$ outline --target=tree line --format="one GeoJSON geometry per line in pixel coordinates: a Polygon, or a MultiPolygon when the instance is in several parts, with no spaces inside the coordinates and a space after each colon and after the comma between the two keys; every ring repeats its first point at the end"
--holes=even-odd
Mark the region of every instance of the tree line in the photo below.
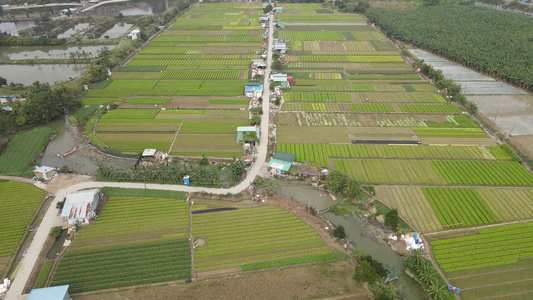
{"type": "Polygon", "coordinates": [[[470,5],[445,5],[423,7],[407,10],[368,9],[367,13],[369,20],[382,28],[389,37],[393,37],[443,56],[473,69],[504,80],[519,87],[533,91],[533,39],[530,34],[533,30],[533,23],[529,17],[470,5]]]}

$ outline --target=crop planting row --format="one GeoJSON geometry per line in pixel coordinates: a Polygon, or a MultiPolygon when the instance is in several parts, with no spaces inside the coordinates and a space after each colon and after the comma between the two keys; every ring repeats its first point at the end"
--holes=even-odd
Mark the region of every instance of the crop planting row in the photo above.
{"type": "Polygon", "coordinates": [[[279,39],[286,40],[315,40],[330,41],[334,41],[339,40],[337,41],[346,40],[345,36],[341,33],[335,32],[300,32],[284,31],[276,32],[279,39]]]}
{"type": "Polygon", "coordinates": [[[193,122],[189,122],[185,121],[182,125],[180,129],[180,134],[229,134],[236,133],[238,126],[247,126],[249,122],[207,122],[203,121],[193,122]]]}
{"type": "Polygon", "coordinates": [[[418,137],[423,138],[468,138],[466,139],[475,138],[486,138],[487,136],[483,129],[479,128],[413,128],[413,132],[414,131],[418,137]]]}
{"type": "Polygon", "coordinates": [[[44,151],[51,135],[55,133],[55,130],[47,127],[38,127],[38,128],[15,135],[4,150],[0,157],[0,174],[11,176],[18,176],[33,177],[33,162],[38,154],[44,151]]]}
{"type": "MultiPolygon", "coordinates": [[[[2,242],[0,246],[0,257],[12,255],[22,236],[26,227],[39,207],[44,195],[43,191],[31,185],[8,181],[0,182],[0,189],[2,192],[0,196],[0,205],[2,208],[0,211],[0,239],[2,242]]],[[[0,272],[3,272],[3,266],[0,265],[0,272]]]]}
{"type": "Polygon", "coordinates": [[[508,225],[479,230],[479,234],[477,235],[455,238],[432,242],[435,257],[440,266],[443,271],[448,272],[481,268],[506,264],[511,264],[516,263],[518,259],[533,257],[533,222],[518,224],[508,225]]]}
{"type": "Polygon", "coordinates": [[[296,161],[301,162],[310,161],[319,163],[320,161],[314,158],[316,154],[324,152],[327,158],[334,157],[378,158],[415,159],[487,159],[487,154],[481,147],[473,146],[456,147],[448,146],[413,146],[391,145],[378,145],[350,144],[346,145],[338,144],[333,145],[327,144],[317,144],[313,145],[307,144],[287,144],[277,143],[277,150],[296,154],[296,161]]]}
{"type": "Polygon", "coordinates": [[[100,240],[105,240],[107,237],[112,236],[119,240],[122,235],[128,238],[134,238],[137,233],[151,233],[151,238],[157,238],[158,232],[171,232],[174,234],[179,234],[183,237],[187,237],[189,225],[188,203],[171,199],[132,197],[113,197],[108,202],[102,214],[94,224],[79,233],[73,245],[76,249],[77,243],[83,240],[88,240],[87,242],[96,244],[100,240]],[[171,222],[164,226],[165,222],[171,222]]]}
{"type": "Polygon", "coordinates": [[[195,42],[262,42],[262,36],[159,36],[154,39],[154,42],[181,42],[179,43],[190,42],[188,43],[195,42]]]}
{"type": "Polygon", "coordinates": [[[437,172],[450,184],[494,185],[529,186],[533,185],[533,176],[517,162],[511,161],[435,161],[431,163],[437,172]]]}
{"type": "Polygon", "coordinates": [[[276,207],[270,207],[255,208],[193,215],[193,230],[195,238],[203,238],[207,240],[207,245],[195,248],[195,271],[199,272],[224,268],[239,267],[247,264],[272,262],[287,259],[295,259],[311,255],[326,254],[330,252],[324,243],[316,233],[297,217],[276,207]]]}
{"type": "Polygon", "coordinates": [[[199,59],[188,59],[166,58],[152,58],[146,59],[136,58],[128,63],[128,66],[183,66],[181,65],[191,66],[198,65],[196,66],[223,65],[249,65],[251,60],[247,59],[207,59],[203,60],[199,59]]]}
{"type": "Polygon", "coordinates": [[[433,209],[427,200],[420,187],[398,186],[385,186],[381,185],[375,187],[377,196],[379,194],[379,200],[389,207],[398,209],[399,215],[407,221],[413,229],[422,232],[432,232],[444,229],[433,209]]]}
{"type": "Polygon", "coordinates": [[[70,293],[77,293],[87,291],[184,279],[191,277],[191,266],[190,245],[188,241],[189,231],[189,204],[183,200],[143,197],[112,196],[107,203],[100,217],[90,226],[82,229],[78,234],[72,245],[60,262],[52,280],[52,285],[70,284],[70,293]],[[80,266],[84,269],[84,276],[76,276],[80,266]]]}
{"type": "Polygon", "coordinates": [[[487,205],[479,195],[472,189],[450,188],[422,188],[424,193],[440,221],[446,228],[450,228],[468,226],[479,225],[498,222],[500,221],[491,211],[487,205]]]}
{"type": "Polygon", "coordinates": [[[503,221],[508,221],[531,218],[533,215],[533,190],[503,189],[476,189],[476,191],[499,219],[503,221]]]}
{"type": "Polygon", "coordinates": [[[61,260],[53,276],[51,286],[69,284],[69,293],[77,293],[95,290],[161,282],[174,281],[191,277],[191,265],[190,246],[187,239],[169,239],[161,242],[145,243],[141,245],[121,246],[99,250],[85,249],[74,254],[67,253],[61,260]],[[84,276],[77,276],[81,267],[84,276]]]}
{"type": "Polygon", "coordinates": [[[336,169],[346,174],[351,178],[364,183],[377,183],[400,184],[445,184],[446,182],[438,174],[431,165],[431,161],[419,160],[383,160],[377,159],[369,160],[343,159],[334,159],[334,165],[336,169]]]}
{"type": "Polygon", "coordinates": [[[340,93],[309,93],[289,92],[285,92],[284,95],[284,100],[289,102],[293,101],[298,102],[326,102],[330,101],[335,102],[351,102],[352,100],[350,94],[340,93]]]}

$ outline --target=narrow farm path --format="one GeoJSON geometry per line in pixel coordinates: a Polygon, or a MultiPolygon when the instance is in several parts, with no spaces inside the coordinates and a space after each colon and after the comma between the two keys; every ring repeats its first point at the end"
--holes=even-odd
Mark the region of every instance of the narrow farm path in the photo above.
{"type": "MultiPolygon", "coordinates": [[[[54,201],[52,202],[35,234],[33,241],[19,264],[16,276],[13,281],[11,287],[7,293],[5,300],[14,300],[23,299],[21,295],[51,229],[62,224],[62,219],[57,213],[56,205],[59,200],[64,198],[69,193],[80,189],[110,187],[167,190],[189,192],[204,192],[216,194],[238,193],[248,188],[266,162],[268,146],[268,137],[270,109],[270,83],[269,79],[271,70],[273,42],[273,19],[270,17],[269,26],[269,35],[267,59],[267,68],[265,73],[263,99],[262,106],[263,110],[263,114],[261,118],[261,125],[260,146],[257,158],[244,180],[239,184],[228,189],[218,188],[209,188],[178,185],[149,184],[137,183],[101,182],[87,182],[76,184],[60,190],[56,192],[54,201]]],[[[11,177],[5,179],[14,180],[11,177]]],[[[46,186],[40,188],[46,189],[46,186]]]]}
{"type": "Polygon", "coordinates": [[[488,224],[483,225],[479,226],[460,228],[451,229],[445,230],[426,233],[424,233],[424,236],[430,236],[449,233],[453,232],[454,233],[459,234],[460,232],[477,230],[489,228],[502,226],[515,224],[532,222],[533,220],[533,219],[522,219],[524,220],[519,220],[508,222],[504,222],[488,224]]]}

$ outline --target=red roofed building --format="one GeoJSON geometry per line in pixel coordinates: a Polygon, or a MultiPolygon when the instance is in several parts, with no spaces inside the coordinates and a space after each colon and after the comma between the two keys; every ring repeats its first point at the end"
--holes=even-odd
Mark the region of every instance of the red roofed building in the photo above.
{"type": "Polygon", "coordinates": [[[101,195],[98,189],[92,189],[88,190],[82,190],[70,193],[67,196],[62,211],[61,216],[67,220],[69,224],[75,224],[77,220],[80,224],[86,223],[90,223],[96,216],[95,210],[101,197],[101,195]]]}

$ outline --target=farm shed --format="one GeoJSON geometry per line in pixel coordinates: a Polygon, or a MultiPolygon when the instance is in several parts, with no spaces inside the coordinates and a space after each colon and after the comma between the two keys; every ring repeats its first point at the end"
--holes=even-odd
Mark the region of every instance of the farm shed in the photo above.
{"type": "Polygon", "coordinates": [[[88,190],[82,190],[74,192],[68,194],[62,211],[61,216],[62,217],[67,220],[69,224],[73,224],[77,222],[84,223],[89,223],[93,220],[96,215],[95,211],[98,203],[101,197],[100,193],[98,189],[92,189],[88,190]]]}
{"type": "Polygon", "coordinates": [[[50,179],[56,174],[56,170],[54,168],[45,166],[42,166],[35,169],[34,168],[34,173],[35,177],[40,178],[46,180],[50,179]]]}
{"type": "Polygon", "coordinates": [[[27,298],[27,300],[71,300],[70,296],[68,292],[69,285],[61,285],[63,286],[45,287],[47,288],[32,289],[27,298]]]}
{"type": "Polygon", "coordinates": [[[260,17],[260,21],[268,21],[269,19],[268,15],[261,15],[260,17]]]}
{"type": "Polygon", "coordinates": [[[286,88],[289,87],[288,81],[288,77],[287,74],[273,74],[275,75],[271,75],[271,80],[274,82],[280,82],[282,88],[286,88]]]}
{"type": "Polygon", "coordinates": [[[248,97],[261,97],[261,96],[263,92],[263,86],[259,85],[257,86],[246,86],[245,89],[245,96],[248,97]]]}
{"type": "Polygon", "coordinates": [[[243,134],[255,132],[257,136],[258,140],[260,137],[260,127],[256,126],[241,126],[237,127],[237,142],[242,142],[243,140],[243,134]]]}
{"type": "Polygon", "coordinates": [[[153,157],[155,154],[156,153],[156,149],[144,149],[143,154],[142,152],[142,157],[153,157]]]}
{"type": "Polygon", "coordinates": [[[278,51],[283,54],[287,52],[288,49],[286,43],[282,42],[274,42],[274,50],[278,51]]]}
{"type": "Polygon", "coordinates": [[[16,100],[16,96],[14,95],[0,95],[0,104],[6,104],[17,101],[16,100]]]}
{"type": "Polygon", "coordinates": [[[252,59],[252,68],[257,68],[266,69],[266,62],[262,59],[252,59]]]}
{"type": "Polygon", "coordinates": [[[283,12],[282,9],[283,11],[282,7],[276,7],[273,9],[275,13],[282,13],[283,12]]]}
{"type": "Polygon", "coordinates": [[[283,29],[284,29],[286,25],[285,22],[277,22],[276,25],[278,28],[283,29]]]}
{"type": "Polygon", "coordinates": [[[272,168],[271,171],[276,173],[277,175],[281,175],[286,174],[289,170],[294,161],[296,156],[295,154],[278,151],[273,155],[273,156],[267,167],[272,168]]]}

